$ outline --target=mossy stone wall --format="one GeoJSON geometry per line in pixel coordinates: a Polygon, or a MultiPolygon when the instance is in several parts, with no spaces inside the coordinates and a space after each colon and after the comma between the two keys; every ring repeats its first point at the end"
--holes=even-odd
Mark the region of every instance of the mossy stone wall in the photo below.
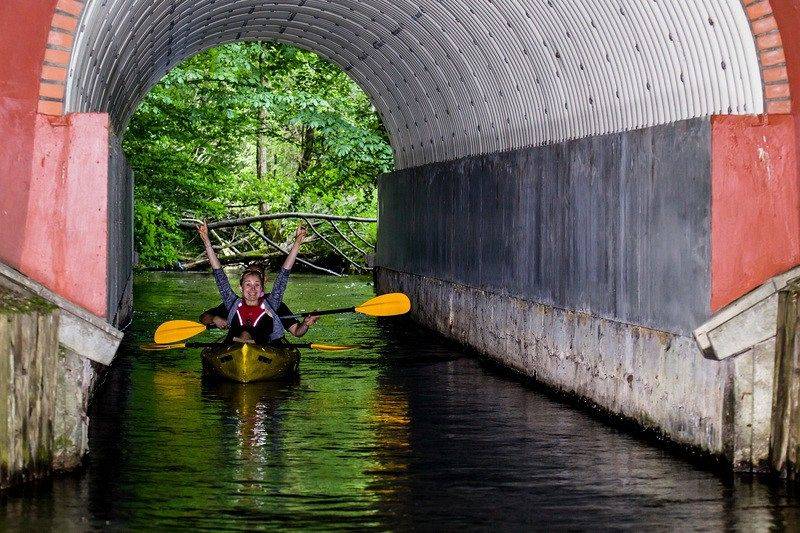
{"type": "Polygon", "coordinates": [[[51,470],[53,455],[53,423],[56,397],[53,393],[56,387],[59,348],[58,337],[59,308],[33,295],[0,287],[0,489],[16,484],[48,475],[51,470]]]}

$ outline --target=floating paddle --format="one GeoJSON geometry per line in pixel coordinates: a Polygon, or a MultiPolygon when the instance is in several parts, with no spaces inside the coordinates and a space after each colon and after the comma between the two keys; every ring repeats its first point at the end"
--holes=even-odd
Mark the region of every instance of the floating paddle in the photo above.
{"type": "MultiPolygon", "coordinates": [[[[374,317],[396,316],[407,313],[411,306],[409,298],[404,293],[390,293],[373,298],[358,306],[321,311],[307,312],[279,317],[283,318],[303,318],[310,315],[324,315],[355,312],[374,317]]],[[[154,335],[154,342],[160,345],[175,343],[188,339],[206,331],[207,326],[198,322],[183,320],[172,320],[159,325],[154,335]]]]}
{"type": "MultiPolygon", "coordinates": [[[[146,351],[160,351],[185,348],[196,348],[220,346],[220,343],[189,342],[189,343],[148,344],[141,345],[140,348],[146,351]]],[[[323,351],[343,351],[358,348],[358,346],[348,346],[334,345],[315,343],[297,343],[293,344],[286,344],[278,346],[278,348],[286,347],[303,348],[313,349],[323,351]]]]}

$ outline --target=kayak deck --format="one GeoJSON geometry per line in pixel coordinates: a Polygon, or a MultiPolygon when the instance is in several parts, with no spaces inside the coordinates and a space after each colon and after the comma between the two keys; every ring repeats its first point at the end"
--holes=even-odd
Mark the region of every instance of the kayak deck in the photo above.
{"type": "Polygon", "coordinates": [[[207,348],[202,351],[203,371],[207,374],[243,383],[258,381],[286,379],[297,374],[299,365],[300,353],[296,348],[286,347],[261,346],[243,343],[236,343],[232,345],[223,345],[207,348]]]}

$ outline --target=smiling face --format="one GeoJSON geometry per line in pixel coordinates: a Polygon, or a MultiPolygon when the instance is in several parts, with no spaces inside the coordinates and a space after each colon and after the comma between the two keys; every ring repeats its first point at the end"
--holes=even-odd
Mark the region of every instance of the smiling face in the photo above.
{"type": "Polygon", "coordinates": [[[262,292],[262,283],[260,277],[256,274],[246,274],[241,281],[241,285],[243,300],[246,305],[257,305],[262,292]]]}

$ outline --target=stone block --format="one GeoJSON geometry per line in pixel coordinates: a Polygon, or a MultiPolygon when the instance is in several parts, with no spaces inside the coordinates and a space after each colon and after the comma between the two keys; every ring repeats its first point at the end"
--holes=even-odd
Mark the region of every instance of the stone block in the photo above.
{"type": "Polygon", "coordinates": [[[778,307],[778,291],[784,288],[789,281],[800,276],[800,266],[780,275],[774,277],[759,287],[719,311],[705,323],[694,330],[694,336],[698,345],[706,357],[720,360],[740,354],[760,343],[774,338],[776,334],[778,307]]]}
{"type": "Polygon", "coordinates": [[[56,306],[60,309],[60,317],[58,334],[60,343],[66,347],[92,360],[105,365],[110,365],[122,340],[123,333],[96,316],[59,296],[40,284],[31,280],[9,266],[0,263],[0,286],[11,288],[23,288],[56,306]]]}
{"type": "Polygon", "coordinates": [[[55,404],[52,392],[55,388],[57,366],[59,313],[56,307],[25,291],[12,291],[0,286],[0,489],[19,483],[43,477],[50,473],[53,450],[53,424],[55,404]]]}

